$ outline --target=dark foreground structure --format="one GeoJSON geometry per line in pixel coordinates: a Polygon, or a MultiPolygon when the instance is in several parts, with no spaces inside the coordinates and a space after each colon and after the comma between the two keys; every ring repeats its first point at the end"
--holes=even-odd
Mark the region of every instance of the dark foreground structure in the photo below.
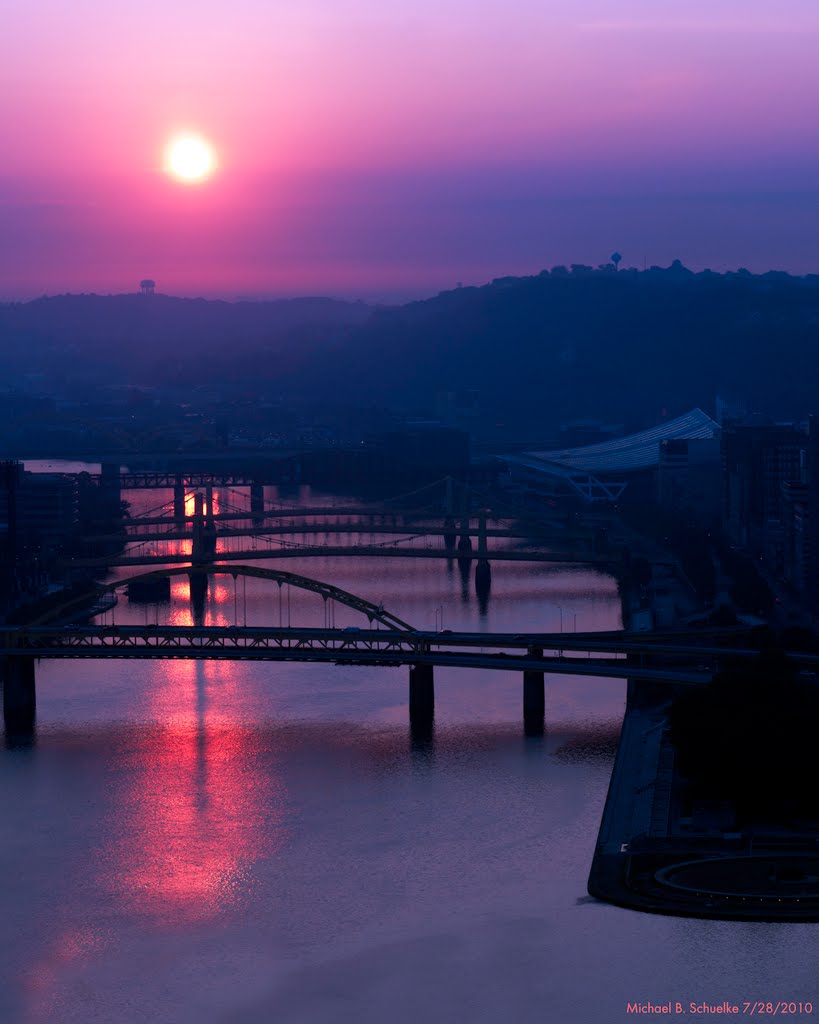
{"type": "Polygon", "coordinates": [[[591,896],[626,908],[655,913],[713,919],[770,921],[819,921],[819,824],[814,835],[779,829],[736,828],[731,814],[716,801],[696,807],[694,814],[685,815],[680,797],[681,780],[675,765],[675,751],[668,738],[667,699],[659,696],[653,684],[629,681],[626,714],[587,887],[591,896]]]}

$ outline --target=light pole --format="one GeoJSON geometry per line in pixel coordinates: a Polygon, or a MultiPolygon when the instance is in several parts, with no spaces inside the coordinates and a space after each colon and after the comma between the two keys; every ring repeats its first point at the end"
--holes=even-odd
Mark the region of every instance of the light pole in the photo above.
{"type": "Polygon", "coordinates": [[[563,609],[562,605],[556,602],[547,600],[546,603],[555,607],[559,610],[560,616],[560,629],[561,635],[563,632],[563,609]]]}
{"type": "MultiPolygon", "coordinates": [[[[562,636],[563,630],[563,610],[562,605],[556,602],[547,600],[546,603],[553,606],[557,608],[560,614],[560,632],[562,636]]],[[[562,648],[556,652],[561,659],[563,656],[563,652],[562,648]]]]}

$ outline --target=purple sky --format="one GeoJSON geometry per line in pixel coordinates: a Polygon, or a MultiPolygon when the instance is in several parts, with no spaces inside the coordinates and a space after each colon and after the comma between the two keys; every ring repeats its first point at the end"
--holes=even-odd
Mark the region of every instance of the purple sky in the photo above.
{"type": "Polygon", "coordinates": [[[693,268],[819,271],[819,4],[814,0],[618,0],[507,0],[502,4],[476,4],[471,0],[189,0],[144,0],[129,5],[100,0],[5,0],[0,54],[0,298],[66,291],[131,291],[148,275],[166,292],[228,296],[327,293],[366,297],[414,295],[506,274],[534,272],[557,263],[602,263],[616,247],[630,266],[681,259],[693,268]],[[163,150],[170,136],[191,129],[210,139],[219,154],[219,172],[198,186],[180,185],[163,172],[163,150]]]}

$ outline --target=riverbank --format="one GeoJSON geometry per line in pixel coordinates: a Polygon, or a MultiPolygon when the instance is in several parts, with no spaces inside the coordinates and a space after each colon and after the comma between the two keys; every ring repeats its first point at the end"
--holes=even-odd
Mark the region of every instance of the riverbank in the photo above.
{"type": "Polygon", "coordinates": [[[667,734],[669,695],[660,695],[652,685],[630,682],[623,726],[589,878],[587,891],[597,899],[630,909],[688,917],[764,921],[819,921],[819,824],[813,834],[767,825],[735,831],[730,807],[719,801],[701,801],[691,814],[685,814],[681,794],[684,783],[675,767],[675,753],[667,734]]]}
{"type": "MultiPolygon", "coordinates": [[[[819,822],[811,833],[767,825],[736,830],[733,807],[720,800],[698,801],[692,808],[684,799],[685,786],[668,733],[668,711],[676,695],[674,687],[629,681],[622,729],[588,881],[588,892],[600,900],[630,909],[687,917],[767,921],[819,921],[819,822]]],[[[633,580],[621,580],[622,619],[626,629],[656,628],[659,622],[694,611],[693,591],[674,565],[649,543],[638,551],[652,566],[651,583],[641,587],[633,580]]]]}

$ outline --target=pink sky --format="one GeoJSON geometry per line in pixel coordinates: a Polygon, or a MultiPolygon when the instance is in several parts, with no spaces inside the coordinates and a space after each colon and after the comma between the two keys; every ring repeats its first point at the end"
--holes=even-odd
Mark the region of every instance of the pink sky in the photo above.
{"type": "Polygon", "coordinates": [[[0,62],[0,297],[23,297],[50,291],[132,291],[140,277],[153,276],[164,291],[187,294],[264,295],[325,292],[361,296],[417,294],[503,274],[532,272],[558,262],[603,262],[616,247],[629,265],[682,259],[693,266],[819,270],[819,137],[814,129],[819,87],[819,10],[813,0],[658,3],[654,0],[511,0],[492,7],[456,0],[379,3],[370,0],[252,0],[114,4],[91,0],[6,0],[0,62]],[[161,168],[166,139],[183,128],[207,135],[219,152],[219,173],[194,189],[170,181],[161,168]]]}

